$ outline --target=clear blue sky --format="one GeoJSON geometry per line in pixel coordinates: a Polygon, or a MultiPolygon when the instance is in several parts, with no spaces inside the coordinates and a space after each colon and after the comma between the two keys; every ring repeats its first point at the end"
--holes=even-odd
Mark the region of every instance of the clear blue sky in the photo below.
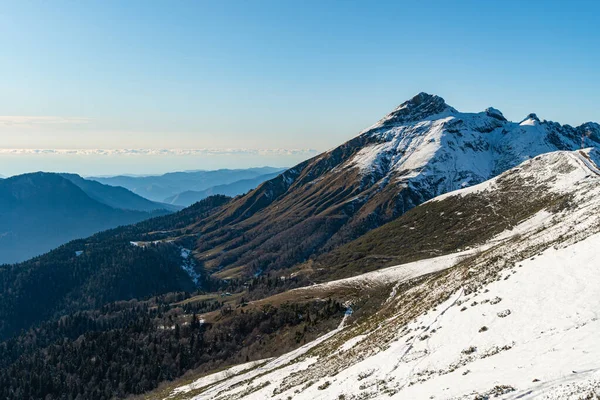
{"type": "MultiPolygon", "coordinates": [[[[345,141],[421,90],[443,96],[449,104],[463,111],[481,111],[490,105],[500,109],[509,119],[518,120],[535,111],[540,117],[574,125],[590,120],[600,120],[600,2],[596,1],[314,1],[35,1],[0,1],[0,148],[54,149],[189,148],[313,149],[322,151],[345,141]]],[[[267,164],[291,165],[309,154],[300,152],[292,156],[192,156],[147,157],[131,163],[115,156],[109,163],[101,161],[105,156],[41,156],[0,154],[0,174],[6,175],[29,169],[67,169],[84,173],[134,172],[267,164]]]]}

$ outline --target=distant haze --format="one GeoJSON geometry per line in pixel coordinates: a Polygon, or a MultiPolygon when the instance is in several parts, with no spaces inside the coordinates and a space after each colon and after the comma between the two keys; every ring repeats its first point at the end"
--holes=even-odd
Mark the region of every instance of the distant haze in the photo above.
{"type": "Polygon", "coordinates": [[[233,149],[218,151],[184,150],[140,153],[135,155],[125,150],[108,153],[104,153],[94,150],[89,150],[85,153],[74,151],[70,152],[57,152],[53,151],[39,152],[10,150],[10,151],[0,149],[0,176],[10,176],[30,172],[42,171],[51,172],[70,172],[88,176],[98,176],[128,174],[140,175],[161,174],[168,172],[205,169],[210,170],[222,168],[244,168],[268,166],[283,167],[290,167],[317,154],[316,150],[295,150],[277,149],[257,150],[233,149]]]}

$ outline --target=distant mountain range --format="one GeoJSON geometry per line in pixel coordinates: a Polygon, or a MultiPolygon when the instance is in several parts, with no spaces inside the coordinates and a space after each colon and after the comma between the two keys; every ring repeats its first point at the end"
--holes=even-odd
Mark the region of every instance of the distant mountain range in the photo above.
{"type": "MultiPolygon", "coordinates": [[[[165,202],[171,202],[181,193],[190,191],[199,192],[205,191],[217,186],[227,185],[244,180],[253,180],[257,183],[241,183],[228,188],[218,189],[213,193],[220,193],[219,190],[224,191],[229,195],[241,194],[253,188],[267,179],[269,175],[283,172],[285,168],[265,167],[260,168],[238,169],[224,169],[209,171],[196,171],[176,172],[155,176],[128,176],[124,175],[111,177],[91,177],[87,178],[107,185],[123,187],[138,195],[154,201],[165,202]]],[[[187,206],[198,200],[179,200],[172,204],[187,206]]],[[[187,194],[181,199],[202,199],[202,194],[193,195],[187,194]]]]}
{"type": "Polygon", "coordinates": [[[171,211],[178,211],[180,207],[158,202],[151,201],[132,192],[122,187],[118,187],[102,184],[96,181],[85,179],[76,174],[59,174],[63,177],[69,180],[85,192],[92,198],[113,208],[130,210],[145,211],[154,211],[158,209],[165,209],[171,211]]]}
{"type": "Polygon", "coordinates": [[[277,172],[261,175],[254,178],[238,180],[227,184],[217,185],[201,191],[185,191],[169,198],[165,199],[165,202],[169,204],[181,206],[187,206],[213,195],[217,195],[218,194],[233,197],[247,192],[257,187],[262,183],[279,175],[280,171],[277,172]]]}
{"type": "Polygon", "coordinates": [[[99,231],[122,225],[134,223],[158,215],[163,215],[175,210],[174,206],[151,202],[122,188],[117,188],[86,180],[77,175],[69,174],[41,173],[42,172],[15,176],[0,180],[0,264],[22,261],[50,250],[70,240],[85,237],[99,231]]]}

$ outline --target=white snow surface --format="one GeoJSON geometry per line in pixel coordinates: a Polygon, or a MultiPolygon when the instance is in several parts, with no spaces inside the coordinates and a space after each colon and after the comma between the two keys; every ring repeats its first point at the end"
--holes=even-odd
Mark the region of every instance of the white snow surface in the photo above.
{"type": "MultiPolygon", "coordinates": [[[[427,355],[421,359],[404,364],[394,372],[398,377],[411,376],[416,377],[419,372],[446,370],[453,365],[467,364],[450,373],[404,388],[396,397],[418,399],[435,395],[437,399],[467,396],[474,391],[482,393],[498,385],[508,385],[518,390],[505,398],[534,398],[542,394],[550,394],[564,383],[574,380],[588,380],[588,372],[600,372],[600,340],[597,335],[600,330],[600,263],[596,250],[600,244],[600,235],[596,235],[563,249],[549,249],[541,256],[522,262],[522,267],[509,279],[492,283],[487,288],[489,293],[470,297],[466,310],[461,312],[460,307],[452,307],[431,326],[430,330],[439,329],[429,339],[416,343],[411,352],[428,351],[427,355]],[[503,300],[495,304],[472,304],[497,297],[503,300]],[[460,352],[471,347],[477,348],[472,355],[466,356],[460,352]],[[502,319],[498,314],[508,309],[511,313],[502,319]],[[485,356],[505,347],[510,349],[501,351],[493,356],[485,356]],[[488,331],[478,332],[484,325],[488,331]],[[580,379],[576,379],[578,374],[584,374],[580,379]]],[[[430,317],[419,318],[412,328],[426,325],[430,317]]],[[[380,354],[382,358],[389,350],[380,354]]]]}

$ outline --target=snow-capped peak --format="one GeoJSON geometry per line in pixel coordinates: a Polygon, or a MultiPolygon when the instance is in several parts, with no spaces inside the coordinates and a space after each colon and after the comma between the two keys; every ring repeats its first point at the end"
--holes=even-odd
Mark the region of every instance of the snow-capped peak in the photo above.
{"type": "Polygon", "coordinates": [[[373,183],[380,182],[382,187],[389,184],[417,190],[420,199],[415,204],[446,192],[473,185],[491,178],[537,155],[559,150],[576,150],[588,147],[597,147],[600,143],[600,127],[594,122],[575,127],[542,120],[532,113],[519,123],[508,121],[499,110],[491,107],[480,113],[468,113],[460,112],[445,103],[442,97],[421,93],[402,104],[391,113],[361,134],[365,143],[346,164],[350,168],[358,168],[365,179],[373,183]]]}
{"type": "Polygon", "coordinates": [[[420,121],[428,119],[432,119],[432,117],[438,117],[444,114],[452,114],[458,111],[446,104],[444,99],[436,95],[432,95],[424,92],[421,92],[409,100],[404,102],[367,130],[386,128],[397,125],[420,121]]]}

